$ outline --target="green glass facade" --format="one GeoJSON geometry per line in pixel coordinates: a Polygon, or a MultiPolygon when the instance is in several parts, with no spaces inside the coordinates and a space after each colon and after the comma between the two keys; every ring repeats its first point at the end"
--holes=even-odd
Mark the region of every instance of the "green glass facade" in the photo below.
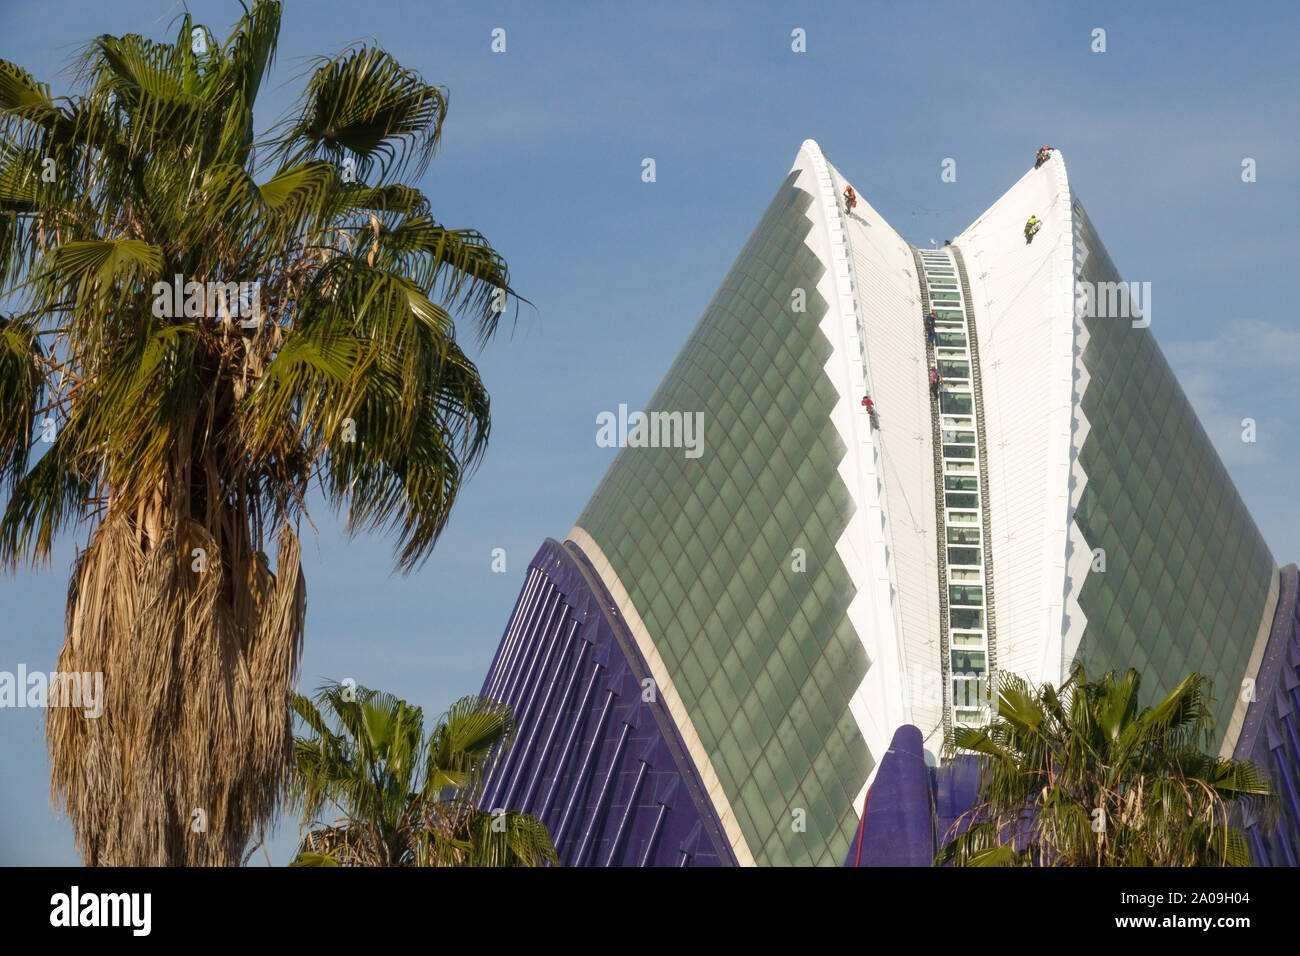
{"type": "Polygon", "coordinates": [[[856,591],[835,549],[855,506],[836,468],[847,450],[828,417],[839,396],[822,370],[832,348],[819,328],[828,306],[815,289],[825,269],[805,243],[813,199],[790,174],[645,410],[704,412],[704,454],[694,460],[671,448],[622,448],[578,522],[603,549],[638,610],[707,751],[757,864],[841,864],[859,821],[853,803],[874,763],[848,704],[870,665],[846,611],[856,591]],[[792,289],[806,290],[806,312],[792,311],[792,289]],[[806,571],[796,570],[795,548],[806,554],[806,571]],[[795,827],[797,809],[804,811],[804,830],[795,827]]]}
{"type": "MultiPolygon", "coordinates": [[[[1091,549],[1105,549],[1106,573],[1090,572],[1078,599],[1088,623],[1076,655],[1091,675],[1113,667],[1134,667],[1143,674],[1148,697],[1165,694],[1192,670],[1214,678],[1216,732],[1222,740],[1264,611],[1273,568],[1272,556],[1149,329],[1133,327],[1130,317],[1083,318],[1089,337],[1081,359],[1091,377],[1081,402],[1091,428],[1080,451],[1080,462],[1088,478],[1074,519],[1091,549]]],[[[1118,273],[1078,202],[1073,205],[1080,237],[1090,252],[1079,278],[1092,283],[1120,281],[1118,273]]]]}

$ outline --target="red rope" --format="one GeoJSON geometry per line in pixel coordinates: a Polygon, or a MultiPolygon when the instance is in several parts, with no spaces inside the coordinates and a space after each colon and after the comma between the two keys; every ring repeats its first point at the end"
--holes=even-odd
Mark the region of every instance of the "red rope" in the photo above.
{"type": "Polygon", "coordinates": [[[865,832],[867,809],[870,793],[870,785],[864,797],[862,820],[860,827],[854,864],[855,868],[860,866],[860,861],[863,837],[865,832]]]}

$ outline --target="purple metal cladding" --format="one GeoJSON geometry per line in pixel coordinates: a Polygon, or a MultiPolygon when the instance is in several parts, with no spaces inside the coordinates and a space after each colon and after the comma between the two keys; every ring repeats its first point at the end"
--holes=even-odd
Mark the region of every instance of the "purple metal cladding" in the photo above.
{"type": "Polygon", "coordinates": [[[943,763],[937,770],[932,770],[932,776],[935,782],[936,823],[935,827],[936,851],[966,829],[970,822],[958,820],[975,804],[979,789],[981,758],[973,754],[963,754],[943,763]]]}
{"type": "Polygon", "coordinates": [[[738,863],[673,721],[649,680],[651,674],[615,604],[578,546],[547,539],[529,565],[524,585],[482,690],[482,696],[512,704],[517,722],[516,738],[485,782],[480,805],[488,809],[504,807],[538,815],[547,825],[564,866],[718,866],[738,863]]]}
{"type": "Polygon", "coordinates": [[[934,822],[930,773],[924,761],[921,731],[914,726],[905,724],[896,731],[879,767],[866,800],[866,813],[851,845],[846,866],[929,866],[934,856],[934,822]]]}
{"type": "Polygon", "coordinates": [[[979,760],[972,756],[962,756],[935,769],[925,765],[921,731],[913,725],[904,725],[897,730],[875,776],[866,804],[866,814],[852,843],[845,866],[931,866],[942,841],[958,819],[974,802],[978,783],[979,760]]]}
{"type": "Polygon", "coordinates": [[[1278,821],[1271,830],[1250,815],[1243,819],[1255,866],[1296,866],[1300,860],[1300,570],[1292,563],[1281,570],[1279,598],[1264,656],[1256,677],[1253,702],[1249,705],[1241,733],[1233,755],[1239,759],[1250,759],[1268,772],[1278,795],[1278,821]]]}

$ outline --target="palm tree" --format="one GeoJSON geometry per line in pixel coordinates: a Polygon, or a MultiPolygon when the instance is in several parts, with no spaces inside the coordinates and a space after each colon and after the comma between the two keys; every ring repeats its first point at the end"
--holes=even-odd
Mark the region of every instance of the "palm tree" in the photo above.
{"type": "Polygon", "coordinates": [[[222,45],[183,15],[175,43],[100,35],[79,60],[74,97],[57,99],[20,66],[0,60],[0,300],[19,304],[0,320],[0,480],[8,494],[0,525],[0,564],[48,561],[56,533],[84,522],[88,541],[72,567],[60,670],[105,673],[107,708],[98,721],[55,707],[47,716],[53,795],[67,812],[88,865],[235,864],[250,838],[262,835],[284,791],[292,749],[290,697],[303,634],[306,595],[297,533],[312,476],[350,531],[387,530],[397,538],[396,564],[405,573],[425,561],[489,436],[489,399],[477,369],[457,343],[452,313],[468,313],[482,343],[491,338],[512,292],[505,263],[478,232],[438,225],[423,194],[400,179],[422,175],[439,141],[447,95],[376,48],[359,44],[310,65],[302,97],[282,121],[255,139],[253,109],[277,47],[282,4],[257,0],[222,45]]]}
{"type": "Polygon", "coordinates": [[[980,788],[975,805],[953,828],[957,833],[941,850],[935,863],[980,866],[1021,865],[1090,866],[1249,866],[1251,857],[1237,815],[1248,810],[1267,823],[1275,814],[1274,795],[1266,775],[1252,762],[1212,756],[1199,749],[1212,743],[1212,719],[1205,677],[1192,673],[1154,707],[1139,707],[1141,677],[1137,671],[1109,672],[1091,683],[1078,666],[1059,690],[1047,683],[1034,690],[1020,678],[1005,674],[1000,681],[998,714],[986,728],[957,730],[954,747],[981,755],[980,788]]]}
{"type": "Polygon", "coordinates": [[[484,775],[514,734],[510,706],[481,698],[465,697],[453,705],[426,739],[422,711],[387,693],[330,682],[319,689],[315,702],[295,695],[295,709],[312,733],[297,739],[291,794],[307,831],[293,866],[536,866],[559,861],[544,824],[534,816],[506,811],[489,812],[476,807],[484,775]],[[336,823],[326,825],[316,819],[328,804],[344,813],[336,823]],[[323,707],[332,715],[335,729],[328,725],[319,708],[323,707]]]}

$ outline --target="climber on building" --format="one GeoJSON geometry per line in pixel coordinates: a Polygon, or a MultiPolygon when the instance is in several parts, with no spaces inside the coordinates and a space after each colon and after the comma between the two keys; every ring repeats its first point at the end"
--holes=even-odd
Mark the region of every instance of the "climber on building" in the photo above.
{"type": "Polygon", "coordinates": [[[942,377],[936,366],[931,366],[929,373],[930,388],[932,396],[938,397],[942,386],[942,377]]]}
{"type": "Polygon", "coordinates": [[[1039,148],[1036,157],[1035,167],[1036,169],[1042,166],[1048,159],[1053,148],[1047,144],[1039,148]]]}
{"type": "Polygon", "coordinates": [[[856,193],[851,185],[846,184],[844,192],[844,200],[846,212],[851,214],[856,205],[856,193]]]}
{"type": "Polygon", "coordinates": [[[875,404],[869,394],[864,396],[861,403],[868,414],[871,427],[878,430],[879,426],[875,404]]]}
{"type": "Polygon", "coordinates": [[[1041,220],[1032,215],[1027,221],[1024,228],[1024,232],[1026,243],[1032,242],[1033,238],[1039,230],[1041,226],[1041,220]]]}
{"type": "Polygon", "coordinates": [[[925,331],[927,344],[934,345],[936,342],[936,316],[933,307],[924,320],[925,331]]]}

